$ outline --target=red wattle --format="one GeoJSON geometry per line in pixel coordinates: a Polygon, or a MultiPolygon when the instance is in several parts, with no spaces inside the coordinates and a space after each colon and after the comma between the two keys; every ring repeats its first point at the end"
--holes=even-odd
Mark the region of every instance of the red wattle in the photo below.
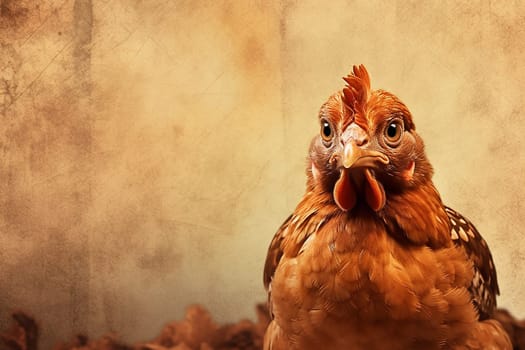
{"type": "Polygon", "coordinates": [[[340,176],[334,187],[333,193],[334,199],[336,203],[342,210],[347,211],[351,210],[355,206],[357,199],[357,197],[355,189],[350,178],[348,170],[342,170],[340,176]]]}
{"type": "Polygon", "coordinates": [[[366,184],[365,185],[365,194],[366,200],[371,209],[378,211],[382,209],[386,203],[386,195],[382,185],[376,180],[374,176],[368,168],[365,171],[366,184]]]}

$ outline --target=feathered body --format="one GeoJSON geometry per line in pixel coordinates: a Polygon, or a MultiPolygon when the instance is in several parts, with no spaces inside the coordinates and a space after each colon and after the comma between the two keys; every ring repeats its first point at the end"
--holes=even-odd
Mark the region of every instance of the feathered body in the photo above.
{"type": "Polygon", "coordinates": [[[364,67],[360,66],[344,79],[347,84],[343,90],[331,96],[320,110],[321,133],[312,140],[308,160],[306,193],[292,214],[279,229],[270,246],[265,267],[264,281],[269,290],[269,301],[273,319],[265,336],[265,349],[511,349],[510,341],[498,322],[490,319],[495,306],[495,296],[498,291],[495,269],[487,245],[469,221],[444,205],[431,180],[432,168],[426,157],[422,140],[416,133],[410,112],[398,98],[388,92],[370,89],[370,79],[364,67]]]}

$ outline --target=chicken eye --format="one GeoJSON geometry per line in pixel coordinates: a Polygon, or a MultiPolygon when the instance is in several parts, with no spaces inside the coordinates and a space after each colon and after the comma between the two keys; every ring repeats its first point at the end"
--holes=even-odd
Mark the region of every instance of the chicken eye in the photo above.
{"type": "Polygon", "coordinates": [[[329,141],[331,140],[333,136],[333,132],[331,126],[329,122],[325,120],[322,120],[321,123],[321,135],[324,141],[329,141]]]}
{"type": "Polygon", "coordinates": [[[387,144],[394,147],[398,145],[401,139],[402,134],[403,130],[403,124],[399,121],[396,120],[389,123],[385,129],[384,133],[387,144]]]}

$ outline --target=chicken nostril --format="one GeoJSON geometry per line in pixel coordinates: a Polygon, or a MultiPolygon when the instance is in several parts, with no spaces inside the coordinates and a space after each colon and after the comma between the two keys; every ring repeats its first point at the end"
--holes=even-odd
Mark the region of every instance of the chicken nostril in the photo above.
{"type": "Polygon", "coordinates": [[[341,136],[341,140],[343,147],[348,143],[352,143],[357,146],[360,147],[367,145],[369,142],[369,137],[368,132],[363,129],[359,126],[354,123],[348,126],[341,136]]]}
{"type": "Polygon", "coordinates": [[[368,137],[365,137],[358,139],[355,141],[357,146],[363,146],[367,144],[369,142],[368,137]]]}
{"type": "MultiPolygon", "coordinates": [[[[352,142],[356,144],[354,145],[361,147],[361,146],[365,146],[369,141],[368,137],[362,137],[364,138],[354,139],[353,139],[348,142],[352,142]]],[[[344,148],[345,145],[345,142],[342,140],[341,139],[341,144],[344,148]]]]}

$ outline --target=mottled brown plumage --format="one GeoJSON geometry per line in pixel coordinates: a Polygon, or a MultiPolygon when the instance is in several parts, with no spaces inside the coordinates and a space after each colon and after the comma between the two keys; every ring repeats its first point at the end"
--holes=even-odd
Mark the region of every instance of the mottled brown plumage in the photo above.
{"type": "Polygon", "coordinates": [[[491,319],[498,290],[495,269],[488,247],[472,224],[459,214],[444,206],[431,180],[432,170],[408,108],[393,94],[380,90],[371,90],[369,74],[361,65],[345,78],[346,86],[328,99],[319,112],[321,131],[311,142],[308,160],[306,193],[292,214],[279,229],[270,245],[264,271],[264,282],[269,291],[269,304],[273,319],[265,335],[265,349],[511,349],[510,340],[498,321],[491,319]]]}
{"type": "Polygon", "coordinates": [[[496,296],[499,295],[499,287],[497,281],[497,275],[491,253],[486,242],[471,222],[466,218],[451,208],[445,207],[451,223],[451,238],[456,245],[464,248],[468,258],[472,261],[474,270],[474,275],[469,289],[473,298],[473,302],[480,316],[480,319],[487,319],[491,317],[496,308],[496,296]]]}

